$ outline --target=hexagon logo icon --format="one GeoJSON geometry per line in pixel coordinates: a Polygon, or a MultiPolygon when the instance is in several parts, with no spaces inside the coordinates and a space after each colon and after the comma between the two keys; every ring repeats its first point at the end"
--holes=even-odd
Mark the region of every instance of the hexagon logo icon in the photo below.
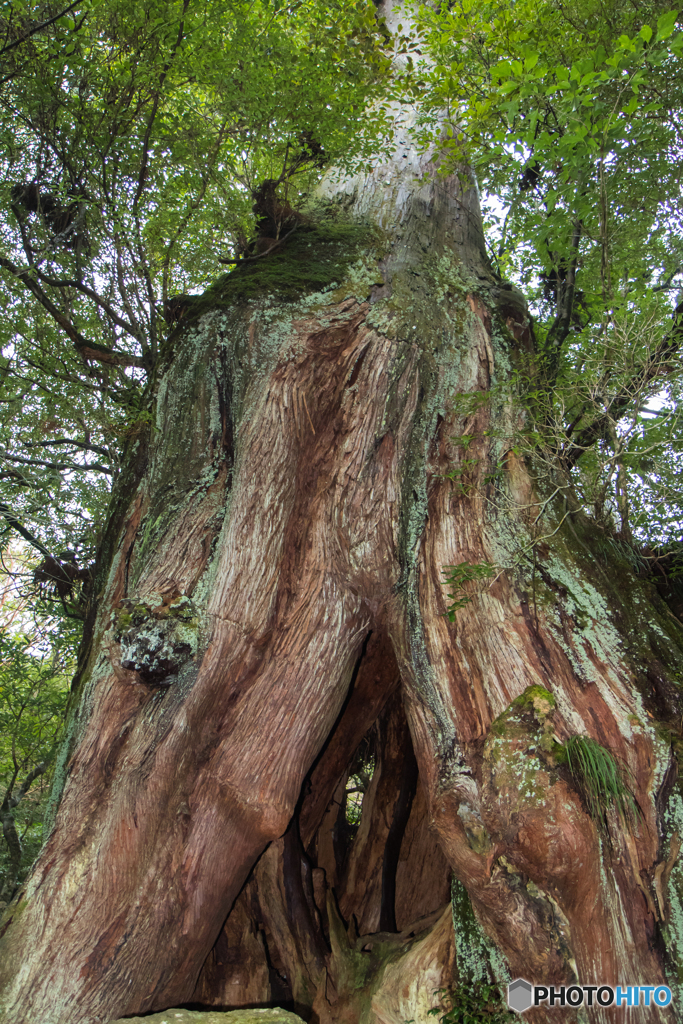
{"type": "Polygon", "coordinates": [[[522,1013],[531,1007],[533,1002],[532,993],[532,985],[523,979],[516,979],[508,985],[508,1007],[517,1013],[522,1013]]]}

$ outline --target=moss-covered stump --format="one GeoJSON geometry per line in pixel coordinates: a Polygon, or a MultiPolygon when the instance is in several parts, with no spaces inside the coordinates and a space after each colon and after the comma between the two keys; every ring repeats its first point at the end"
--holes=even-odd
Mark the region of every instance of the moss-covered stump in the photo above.
{"type": "Polygon", "coordinates": [[[296,1014],[280,1008],[241,1009],[225,1012],[211,1010],[195,1011],[179,1008],[173,1008],[145,1017],[122,1018],[110,1024],[167,1024],[304,1024],[303,1019],[296,1014]]]}

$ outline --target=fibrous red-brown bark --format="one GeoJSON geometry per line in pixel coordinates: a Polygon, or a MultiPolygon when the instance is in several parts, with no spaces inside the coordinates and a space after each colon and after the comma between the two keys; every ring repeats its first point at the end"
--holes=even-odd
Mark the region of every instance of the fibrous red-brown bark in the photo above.
{"type": "MultiPolygon", "coordinates": [[[[681,629],[665,610],[642,601],[637,580],[621,586],[591,565],[578,516],[535,549],[533,579],[523,555],[538,502],[526,465],[503,444],[517,413],[491,386],[505,381],[517,345],[528,345],[515,295],[495,282],[484,261],[475,193],[429,170],[400,138],[395,161],[336,189],[350,215],[381,227],[345,285],[293,305],[273,298],[207,314],[182,334],[157,398],[156,427],[144,458],[136,450],[138,477],[122,515],[73,728],[72,751],[54,827],[28,882],[4,917],[0,974],[5,1024],[89,1024],[181,1004],[233,1006],[289,1002],[312,1019],[362,1024],[426,1020],[437,989],[469,976],[449,903],[451,871],[469,895],[477,926],[498,950],[511,975],[542,983],[658,984],[673,940],[668,890],[676,841],[666,809],[674,780],[669,748],[650,725],[648,712],[676,728],[678,693],[662,665],[681,629]],[[623,828],[610,818],[609,841],[590,817],[571,776],[540,741],[588,733],[629,765],[642,818],[623,828]],[[500,567],[497,577],[448,620],[442,566],[487,561],[500,567]],[[347,776],[363,743],[375,766],[356,830],[343,813],[347,776]],[[633,667],[650,657],[632,630],[659,635],[658,689],[651,705],[633,667]],[[452,402],[453,394],[487,395],[489,401],[452,402]],[[455,464],[465,473],[459,487],[446,477],[455,464]]],[[[538,1010],[527,1019],[573,1019],[572,1012],[538,1010]]],[[[588,1020],[611,1020],[614,1012],[592,1008],[588,1020]]]]}

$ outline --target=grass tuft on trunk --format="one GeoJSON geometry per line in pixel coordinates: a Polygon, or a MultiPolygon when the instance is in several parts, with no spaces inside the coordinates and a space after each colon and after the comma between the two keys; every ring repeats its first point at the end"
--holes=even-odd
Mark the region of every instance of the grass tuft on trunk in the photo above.
{"type": "Polygon", "coordinates": [[[620,765],[612,754],[596,740],[583,736],[572,736],[565,742],[564,747],[568,766],[592,817],[601,828],[607,829],[607,813],[611,807],[615,807],[622,825],[629,826],[638,815],[638,808],[625,776],[630,774],[627,765],[620,765]]]}

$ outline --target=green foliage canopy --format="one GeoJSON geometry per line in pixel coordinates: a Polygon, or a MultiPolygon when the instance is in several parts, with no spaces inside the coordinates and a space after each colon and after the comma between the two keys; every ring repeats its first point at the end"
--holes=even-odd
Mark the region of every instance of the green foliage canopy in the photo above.
{"type": "Polygon", "coordinates": [[[683,281],[683,200],[679,182],[683,116],[683,33],[677,30],[677,13],[656,0],[632,5],[624,0],[582,0],[570,5],[554,0],[454,0],[444,4],[418,7],[418,26],[430,58],[414,69],[411,85],[421,101],[421,140],[439,145],[445,171],[464,159],[474,167],[485,196],[492,259],[502,277],[512,278],[525,290],[535,317],[533,366],[520,369],[519,384],[532,416],[520,445],[544,463],[549,490],[558,485],[557,468],[570,477],[573,496],[603,528],[661,543],[677,535],[682,520],[680,388],[681,305],[675,296],[683,281]]]}

